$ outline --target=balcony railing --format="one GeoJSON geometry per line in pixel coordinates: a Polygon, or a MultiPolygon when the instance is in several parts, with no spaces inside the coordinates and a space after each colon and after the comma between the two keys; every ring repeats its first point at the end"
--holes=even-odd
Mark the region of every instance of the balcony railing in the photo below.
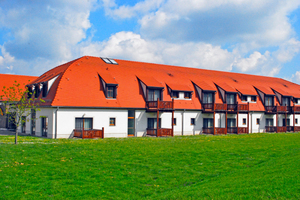
{"type": "MultiPolygon", "coordinates": [[[[214,128],[210,127],[210,128],[203,127],[202,132],[206,134],[214,134],[214,128]]],[[[226,134],[227,132],[226,133],[226,128],[219,128],[215,127],[215,134],[226,134]]]]}
{"type": "Polygon", "coordinates": [[[158,129],[147,129],[146,132],[147,130],[147,135],[159,137],[169,136],[173,136],[173,130],[171,129],[164,128],[160,128],[158,129]]]}
{"type": "Polygon", "coordinates": [[[265,106],[266,113],[267,112],[272,113],[276,113],[276,106],[265,106]]]}
{"type": "Polygon", "coordinates": [[[217,103],[215,103],[214,106],[214,110],[219,111],[223,111],[227,110],[227,104],[217,103]]]}
{"type": "Polygon", "coordinates": [[[292,126],[287,126],[286,129],[287,132],[294,132],[294,127],[292,126]]]}
{"type": "Polygon", "coordinates": [[[147,109],[152,110],[173,110],[173,103],[174,105],[173,101],[147,101],[146,104],[147,105],[147,109]]]}
{"type": "Polygon", "coordinates": [[[238,110],[241,111],[248,111],[249,109],[249,104],[238,104],[238,110]]]}
{"type": "Polygon", "coordinates": [[[214,108],[214,103],[203,103],[203,109],[206,110],[213,110],[214,108]]]}
{"type": "Polygon", "coordinates": [[[74,129],[73,131],[74,135],[74,137],[83,138],[81,139],[88,138],[104,138],[104,128],[103,126],[102,130],[97,129],[85,130],[74,129]]]}
{"type": "Polygon", "coordinates": [[[248,133],[248,128],[246,127],[238,127],[240,128],[234,127],[228,127],[227,130],[228,133],[238,133],[236,134],[243,133],[248,133]]]}
{"type": "Polygon", "coordinates": [[[300,127],[299,126],[295,126],[294,129],[295,132],[300,132],[300,127]]]}
{"type": "Polygon", "coordinates": [[[287,132],[287,127],[283,126],[284,127],[279,127],[278,125],[277,130],[277,132],[287,132]]]}
{"type": "Polygon", "coordinates": [[[213,134],[213,128],[211,127],[209,128],[203,127],[203,133],[208,134],[213,134]]]}
{"type": "Polygon", "coordinates": [[[277,128],[276,126],[266,126],[265,129],[266,127],[266,132],[276,132],[277,128]]]}
{"type": "Polygon", "coordinates": [[[277,112],[287,112],[287,106],[277,106],[276,109],[277,107],[277,112]]]}
{"type": "Polygon", "coordinates": [[[215,134],[226,134],[226,128],[215,128],[215,134]]]}
{"type": "Polygon", "coordinates": [[[227,110],[230,111],[237,111],[238,106],[237,105],[239,104],[227,104],[227,110]]]}

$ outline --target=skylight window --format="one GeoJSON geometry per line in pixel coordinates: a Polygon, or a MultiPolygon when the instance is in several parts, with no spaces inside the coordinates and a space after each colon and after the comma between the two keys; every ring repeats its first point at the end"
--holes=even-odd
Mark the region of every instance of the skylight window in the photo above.
{"type": "Polygon", "coordinates": [[[114,60],[109,58],[101,58],[105,63],[110,64],[117,64],[115,65],[119,64],[114,60]]]}

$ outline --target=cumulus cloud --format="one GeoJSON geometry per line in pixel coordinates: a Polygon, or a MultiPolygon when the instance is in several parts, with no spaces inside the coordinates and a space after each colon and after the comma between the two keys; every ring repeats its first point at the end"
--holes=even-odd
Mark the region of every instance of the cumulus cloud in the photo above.
{"type": "Polygon", "coordinates": [[[232,63],[234,60],[234,56],[228,51],[223,49],[219,46],[214,46],[210,44],[200,43],[173,44],[162,40],[149,40],[143,39],[140,35],[130,32],[120,32],[110,37],[109,41],[83,45],[81,50],[81,54],[99,56],[104,56],[116,58],[120,58],[147,62],[185,66],[210,69],[231,70],[232,63]]]}
{"type": "Polygon", "coordinates": [[[1,9],[0,16],[0,26],[4,27],[9,30],[13,36],[11,40],[4,43],[4,46],[7,52],[15,58],[25,60],[31,60],[37,58],[60,59],[68,59],[72,58],[72,48],[86,37],[86,30],[91,27],[89,19],[90,10],[95,0],[86,1],[76,0],[71,1],[67,0],[63,1],[59,0],[51,0],[46,3],[39,1],[31,1],[13,0],[11,1],[1,1],[0,4],[1,9]]]}

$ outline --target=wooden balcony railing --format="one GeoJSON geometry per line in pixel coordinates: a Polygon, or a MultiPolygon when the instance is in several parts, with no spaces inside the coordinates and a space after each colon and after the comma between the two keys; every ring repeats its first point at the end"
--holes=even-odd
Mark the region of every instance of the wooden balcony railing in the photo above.
{"type": "Polygon", "coordinates": [[[287,132],[293,132],[294,131],[294,127],[292,126],[287,126],[286,129],[287,132]]]}
{"type": "Polygon", "coordinates": [[[104,128],[103,126],[102,130],[94,129],[88,130],[84,130],[74,129],[73,132],[74,133],[74,137],[83,138],[81,139],[88,138],[104,138],[104,128]]]}
{"type": "Polygon", "coordinates": [[[276,106],[277,110],[277,112],[287,112],[287,106],[276,106]]]}
{"type": "Polygon", "coordinates": [[[227,110],[230,111],[237,111],[238,106],[237,105],[239,104],[227,104],[227,110]]]}
{"type": "Polygon", "coordinates": [[[276,106],[265,106],[265,111],[271,113],[276,113],[276,106]]]}
{"type": "Polygon", "coordinates": [[[223,111],[227,110],[227,104],[217,103],[215,103],[214,106],[214,110],[219,111],[223,111]]]}
{"type": "Polygon", "coordinates": [[[266,127],[266,132],[276,132],[277,128],[276,126],[266,126],[265,129],[266,127]]]}
{"type": "Polygon", "coordinates": [[[213,128],[212,127],[210,128],[203,127],[203,131],[202,132],[206,134],[213,134],[213,128]]]}
{"type": "Polygon", "coordinates": [[[215,134],[226,134],[226,128],[215,128],[215,134]]]}
{"type": "Polygon", "coordinates": [[[203,109],[206,110],[213,110],[214,108],[214,103],[203,103],[203,109]]]}
{"type": "Polygon", "coordinates": [[[300,132],[300,127],[298,126],[293,127],[295,128],[294,131],[295,132],[300,132]]]}
{"type": "Polygon", "coordinates": [[[277,132],[287,132],[287,127],[284,126],[282,127],[277,126],[277,132]]]}
{"type": "Polygon", "coordinates": [[[238,104],[238,110],[241,111],[248,111],[249,109],[249,104],[238,104]]]}
{"type": "Polygon", "coordinates": [[[288,112],[291,113],[300,113],[300,106],[289,106],[288,108],[288,112]]]}
{"type": "Polygon", "coordinates": [[[174,102],[172,101],[161,101],[157,100],[159,101],[148,101],[146,102],[147,108],[147,109],[152,110],[173,110],[173,106],[174,102]]]}
{"type": "Polygon", "coordinates": [[[227,129],[227,133],[238,133],[236,134],[243,133],[248,133],[248,128],[246,127],[238,127],[240,128],[234,127],[228,127],[227,129]]]}
{"type": "Polygon", "coordinates": [[[173,136],[173,132],[172,129],[162,128],[158,129],[149,129],[145,130],[148,132],[145,134],[152,136],[160,137],[167,136],[173,136]]]}

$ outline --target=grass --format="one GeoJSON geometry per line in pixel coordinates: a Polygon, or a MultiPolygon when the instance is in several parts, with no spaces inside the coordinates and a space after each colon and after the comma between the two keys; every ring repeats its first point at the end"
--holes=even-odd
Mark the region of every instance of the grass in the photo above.
{"type": "Polygon", "coordinates": [[[0,136],[0,199],[300,199],[300,133],[282,133],[278,134],[263,134],[212,136],[192,136],[168,138],[135,138],[90,140],[70,139],[51,140],[26,136],[20,137],[18,146],[13,144],[14,136],[0,136]]]}

